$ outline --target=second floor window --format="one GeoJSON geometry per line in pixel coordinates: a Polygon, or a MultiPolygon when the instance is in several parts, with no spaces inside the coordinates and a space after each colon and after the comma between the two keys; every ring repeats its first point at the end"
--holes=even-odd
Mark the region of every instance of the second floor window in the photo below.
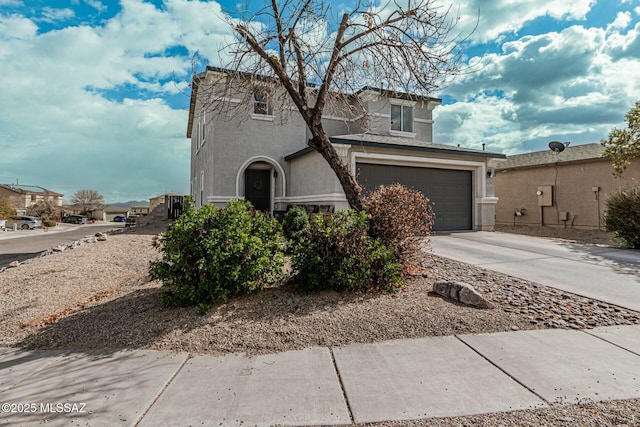
{"type": "Polygon", "coordinates": [[[205,131],[206,129],[206,111],[204,107],[203,106],[202,115],[201,127],[202,125],[201,134],[201,144],[199,145],[204,145],[204,144],[206,141],[205,131]]]}
{"type": "Polygon", "coordinates": [[[269,101],[268,94],[263,91],[255,91],[253,94],[253,113],[261,115],[272,115],[271,107],[269,101]]]}
{"type": "Polygon", "coordinates": [[[394,131],[409,132],[413,132],[413,106],[395,105],[391,105],[391,130],[394,131]]]}

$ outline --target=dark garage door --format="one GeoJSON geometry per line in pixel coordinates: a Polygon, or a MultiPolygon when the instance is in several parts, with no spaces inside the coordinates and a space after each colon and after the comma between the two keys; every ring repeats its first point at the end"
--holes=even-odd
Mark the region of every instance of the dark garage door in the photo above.
{"type": "Polygon", "coordinates": [[[359,163],[357,167],[359,171],[358,180],[364,190],[364,195],[382,185],[388,185],[396,182],[420,191],[432,201],[435,214],[434,230],[438,231],[459,230],[472,230],[472,171],[385,165],[359,163]]]}

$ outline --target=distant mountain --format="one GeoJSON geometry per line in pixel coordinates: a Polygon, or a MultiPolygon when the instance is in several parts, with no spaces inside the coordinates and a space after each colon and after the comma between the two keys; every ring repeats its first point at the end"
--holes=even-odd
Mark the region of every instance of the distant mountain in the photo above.
{"type": "Polygon", "coordinates": [[[105,204],[109,206],[127,207],[127,208],[132,206],[133,205],[149,204],[149,200],[143,200],[141,201],[131,201],[115,203],[111,203],[105,204]]]}

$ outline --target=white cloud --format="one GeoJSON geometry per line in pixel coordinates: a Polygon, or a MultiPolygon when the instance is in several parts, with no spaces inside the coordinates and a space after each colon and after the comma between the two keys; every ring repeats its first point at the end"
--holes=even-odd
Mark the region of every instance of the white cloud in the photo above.
{"type": "Polygon", "coordinates": [[[624,35],[618,32],[614,32],[608,37],[607,44],[608,53],[615,59],[631,56],[636,58],[640,58],[640,23],[637,23],[634,28],[630,30],[624,35]]]}
{"type": "MultiPolygon", "coordinates": [[[[69,195],[81,187],[96,188],[110,201],[147,198],[165,191],[188,192],[189,142],[186,138],[187,111],[172,109],[162,98],[171,95],[182,96],[191,77],[191,54],[198,50],[214,57],[218,54],[215,45],[224,43],[229,34],[221,9],[217,4],[182,0],[166,0],[163,10],[141,0],[122,0],[120,12],[100,25],[82,25],[39,33],[37,22],[20,15],[0,16],[0,55],[3,77],[0,81],[0,153],[0,182],[12,182],[19,177],[21,182],[44,186],[69,195]],[[189,54],[176,55],[170,50],[185,47],[189,54]]],[[[51,19],[68,17],[68,12],[48,9],[43,13],[51,19]]]]}
{"type": "Polygon", "coordinates": [[[549,138],[577,143],[596,142],[622,121],[626,112],[640,96],[640,84],[636,75],[640,65],[640,56],[634,56],[631,51],[639,49],[640,23],[625,35],[613,30],[572,26],[560,32],[528,36],[504,44],[502,53],[487,55],[481,59],[485,65],[477,72],[460,79],[446,89],[446,93],[461,101],[451,105],[440,106],[436,111],[435,140],[476,147],[483,141],[491,148],[508,153],[526,151],[549,138]]]}
{"type": "Polygon", "coordinates": [[[103,12],[108,8],[98,0],[84,0],[85,3],[99,12],[103,12]]]}
{"type": "Polygon", "coordinates": [[[607,31],[616,30],[620,30],[624,29],[628,27],[632,20],[631,13],[627,11],[628,12],[618,12],[618,13],[614,21],[607,26],[607,31]]]}
{"type": "Polygon", "coordinates": [[[551,0],[495,0],[490,2],[482,0],[472,0],[464,2],[461,6],[462,17],[459,24],[468,30],[472,30],[477,22],[478,28],[472,36],[473,40],[484,43],[499,40],[505,35],[517,33],[526,24],[538,18],[547,16],[557,20],[584,20],[597,0],[567,0],[563,1],[551,0]]]}
{"type": "Polygon", "coordinates": [[[0,15],[0,40],[19,39],[27,39],[35,36],[38,27],[30,20],[18,15],[12,15],[6,16],[0,15]]]}
{"type": "Polygon", "coordinates": [[[72,9],[66,8],[58,8],[44,7],[42,10],[42,21],[51,23],[59,21],[63,21],[74,17],[75,13],[72,9]]]}
{"type": "Polygon", "coordinates": [[[180,39],[181,43],[189,49],[191,55],[197,51],[214,65],[220,65],[220,62],[224,63],[228,60],[223,51],[226,46],[234,41],[228,19],[219,4],[215,2],[193,2],[185,0],[165,0],[165,7],[181,30],[180,39]]]}

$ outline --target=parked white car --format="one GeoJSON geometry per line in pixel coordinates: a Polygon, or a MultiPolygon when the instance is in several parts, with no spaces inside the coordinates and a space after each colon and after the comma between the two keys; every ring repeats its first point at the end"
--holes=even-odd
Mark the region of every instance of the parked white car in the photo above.
{"type": "Polygon", "coordinates": [[[6,228],[10,229],[14,228],[14,224],[16,224],[18,229],[22,229],[24,230],[37,228],[41,227],[41,222],[38,218],[30,216],[17,216],[13,217],[6,222],[6,228]]]}

